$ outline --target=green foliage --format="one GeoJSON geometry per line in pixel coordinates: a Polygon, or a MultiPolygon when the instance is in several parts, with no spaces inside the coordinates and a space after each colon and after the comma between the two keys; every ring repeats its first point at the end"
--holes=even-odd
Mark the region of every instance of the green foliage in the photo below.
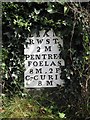
{"type": "Polygon", "coordinates": [[[57,88],[47,89],[42,89],[40,96],[36,97],[36,99],[40,104],[46,108],[48,107],[47,111],[52,113],[61,118],[69,118],[69,120],[85,119],[86,118],[90,116],[90,87],[89,89],[90,81],[90,46],[89,41],[90,43],[89,18],[89,11],[88,7],[90,7],[88,3],[66,3],[62,4],[57,2],[42,2],[20,3],[12,3],[8,2],[10,3],[3,3],[3,12],[2,23],[3,40],[2,57],[2,61],[3,81],[4,87],[3,91],[5,94],[10,96],[14,94],[17,94],[21,96],[24,91],[23,84],[24,60],[23,45],[24,45],[28,35],[32,32],[37,32],[37,30],[43,29],[47,29],[53,28],[57,35],[61,37],[63,39],[64,45],[64,46],[61,53],[62,58],[65,60],[65,67],[60,68],[62,69],[61,78],[64,79],[65,83],[64,87],[62,87],[58,86],[57,88]]]}
{"type": "Polygon", "coordinates": [[[37,104],[37,103],[34,99],[22,97],[23,98],[16,96],[11,99],[6,98],[8,97],[3,97],[3,108],[1,114],[1,118],[27,118],[42,119],[53,119],[60,120],[65,118],[65,114],[64,113],[60,113],[59,111],[59,117],[54,114],[53,115],[51,110],[52,109],[50,109],[46,107],[46,108],[37,104]]]}

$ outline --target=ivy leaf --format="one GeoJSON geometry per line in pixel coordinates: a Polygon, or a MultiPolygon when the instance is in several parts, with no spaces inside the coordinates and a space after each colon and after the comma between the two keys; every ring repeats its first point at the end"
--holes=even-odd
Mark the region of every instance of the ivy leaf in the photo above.
{"type": "Polygon", "coordinates": [[[61,112],[58,113],[60,118],[66,118],[64,113],[59,113],[61,112]]]}
{"type": "Polygon", "coordinates": [[[64,9],[64,14],[67,14],[69,10],[68,7],[65,6],[64,9]]]}
{"type": "Polygon", "coordinates": [[[37,16],[40,12],[40,10],[38,10],[34,9],[34,11],[36,14],[37,16]]]}
{"type": "Polygon", "coordinates": [[[53,11],[51,8],[49,9],[46,10],[50,13],[53,13],[53,11]]]}
{"type": "Polygon", "coordinates": [[[50,13],[55,13],[54,6],[53,5],[49,5],[47,9],[47,12],[50,13]]]}

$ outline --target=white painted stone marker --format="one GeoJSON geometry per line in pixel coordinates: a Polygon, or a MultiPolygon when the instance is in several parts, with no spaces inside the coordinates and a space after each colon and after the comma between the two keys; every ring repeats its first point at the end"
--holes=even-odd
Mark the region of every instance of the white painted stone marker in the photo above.
{"type": "Polygon", "coordinates": [[[60,57],[60,53],[61,51],[59,47],[60,44],[63,48],[63,40],[59,37],[57,37],[52,29],[51,30],[47,31],[44,30],[40,31],[38,35],[34,34],[33,36],[29,36],[27,40],[26,41],[26,45],[24,47],[25,64],[24,81],[25,88],[34,88],[51,87],[57,87],[57,85],[61,85],[62,86],[64,82],[65,81],[61,80],[60,75],[61,72],[60,65],[64,66],[64,60],[60,57]]]}

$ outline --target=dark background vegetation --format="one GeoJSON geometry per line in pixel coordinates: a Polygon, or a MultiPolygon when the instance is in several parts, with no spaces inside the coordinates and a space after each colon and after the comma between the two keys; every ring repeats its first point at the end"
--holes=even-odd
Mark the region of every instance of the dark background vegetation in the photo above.
{"type": "Polygon", "coordinates": [[[3,8],[2,17],[2,71],[3,75],[2,79],[3,87],[3,93],[7,98],[11,99],[15,96],[23,97],[27,99],[28,98],[34,100],[40,105],[42,109],[41,110],[45,112],[49,111],[48,110],[44,108],[48,108],[52,114],[54,114],[57,118],[61,118],[71,120],[84,120],[89,119],[90,115],[90,86],[89,88],[90,82],[90,27],[90,3],[64,3],[62,4],[58,2],[44,2],[18,3],[13,3],[7,2],[9,3],[2,3],[2,10],[3,8]],[[65,66],[61,68],[62,72],[61,74],[61,78],[65,81],[65,85],[62,87],[58,86],[57,88],[43,88],[40,90],[32,90],[34,89],[26,90],[24,87],[23,73],[24,71],[24,55],[23,51],[24,49],[23,47],[27,38],[28,34],[30,34],[32,31],[37,32],[37,30],[41,30],[44,29],[48,30],[52,28],[56,33],[56,34],[62,38],[64,43],[64,46],[61,53],[62,58],[65,60],[65,66]]]}

